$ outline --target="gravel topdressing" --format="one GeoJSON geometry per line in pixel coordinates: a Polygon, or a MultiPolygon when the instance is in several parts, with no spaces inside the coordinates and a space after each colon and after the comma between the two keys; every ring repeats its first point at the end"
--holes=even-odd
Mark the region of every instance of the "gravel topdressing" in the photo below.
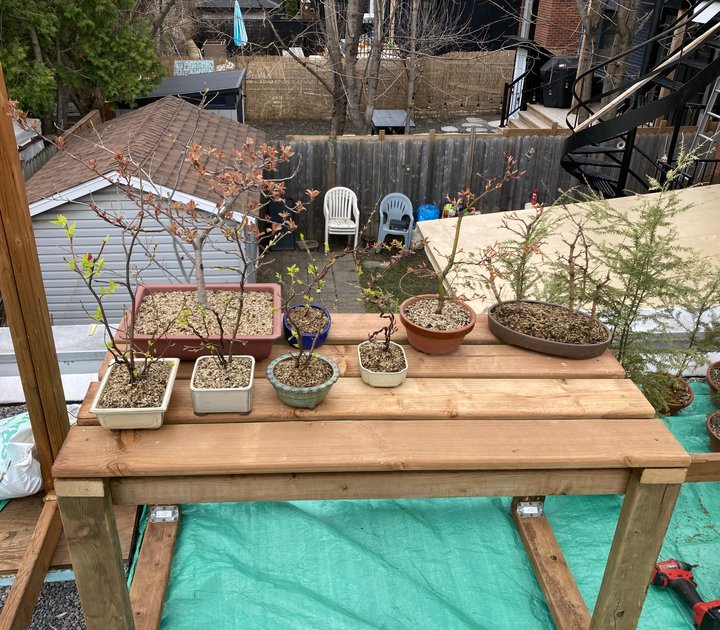
{"type": "MultiPolygon", "coordinates": [[[[159,333],[181,335],[192,334],[193,327],[201,333],[208,335],[219,335],[221,331],[213,311],[220,315],[225,336],[230,336],[234,329],[236,316],[240,301],[238,291],[212,290],[207,292],[207,307],[201,308],[195,291],[184,291],[154,292],[144,297],[140,309],[135,327],[137,333],[151,335],[159,333]],[[176,320],[184,309],[188,311],[188,326],[176,320]]],[[[245,291],[242,313],[237,334],[244,336],[268,336],[272,334],[273,306],[271,293],[263,291],[245,291]]]]}
{"type": "Polygon", "coordinates": [[[446,301],[441,313],[436,313],[438,303],[437,299],[424,298],[416,301],[404,309],[404,316],[413,323],[419,326],[430,329],[443,331],[460,329],[466,326],[470,323],[470,316],[466,309],[454,302],[446,301]]]}

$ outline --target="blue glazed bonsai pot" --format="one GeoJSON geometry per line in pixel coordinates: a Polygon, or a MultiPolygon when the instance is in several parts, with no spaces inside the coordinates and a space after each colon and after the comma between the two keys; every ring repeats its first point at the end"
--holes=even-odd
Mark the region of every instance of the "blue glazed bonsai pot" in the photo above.
{"type": "MultiPolygon", "coordinates": [[[[317,336],[317,341],[315,341],[314,348],[317,348],[325,342],[331,325],[331,316],[327,309],[315,304],[310,304],[311,308],[317,309],[325,314],[326,318],[326,324],[322,331],[317,336]]],[[[292,346],[297,347],[297,341],[289,327],[287,321],[287,315],[283,312],[283,326],[284,336],[292,346]]],[[[309,349],[313,348],[313,342],[316,335],[309,333],[301,333],[302,349],[309,349]]],[[[294,310],[298,308],[304,308],[304,305],[299,305],[291,308],[290,310],[294,310]]]]}

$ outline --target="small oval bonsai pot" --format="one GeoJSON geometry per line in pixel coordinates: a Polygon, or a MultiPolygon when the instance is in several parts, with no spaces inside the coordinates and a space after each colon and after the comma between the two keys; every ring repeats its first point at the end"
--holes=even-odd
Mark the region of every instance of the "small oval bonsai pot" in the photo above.
{"type": "Polygon", "coordinates": [[[443,355],[450,354],[458,349],[464,339],[474,328],[476,321],[476,315],[473,309],[459,299],[446,299],[446,302],[451,302],[458,305],[466,311],[470,317],[470,322],[462,328],[451,330],[436,330],[417,325],[408,319],[404,314],[406,309],[417,301],[425,299],[437,299],[437,295],[429,294],[425,294],[410,297],[401,304],[399,310],[399,317],[406,330],[408,341],[412,347],[421,352],[431,355],[443,355]]]}
{"type": "Polygon", "coordinates": [[[104,375],[89,411],[97,416],[99,422],[103,427],[114,430],[153,429],[157,429],[162,425],[169,403],[180,362],[177,358],[163,358],[157,360],[170,364],[164,395],[161,404],[157,407],[120,408],[100,407],[98,405],[113,371],[118,368],[118,364],[114,363],[109,366],[104,375]]]}
{"type": "Polygon", "coordinates": [[[199,357],[195,362],[190,382],[192,404],[194,413],[200,415],[211,413],[231,413],[248,414],[252,408],[252,403],[254,379],[255,359],[250,355],[237,355],[233,359],[242,359],[251,361],[249,384],[245,387],[233,388],[205,388],[194,386],[196,374],[203,362],[216,360],[211,356],[199,357]]]}
{"type": "MultiPolygon", "coordinates": [[[[307,349],[316,348],[322,345],[326,341],[331,324],[331,317],[328,310],[319,305],[311,304],[310,307],[322,311],[326,317],[326,324],[322,331],[317,335],[310,333],[301,333],[302,348],[307,349]],[[316,336],[318,340],[314,341],[316,336]]],[[[283,312],[282,322],[285,337],[292,346],[297,347],[297,341],[289,327],[287,321],[287,314],[283,312]]],[[[292,306],[290,310],[294,310],[298,308],[304,307],[304,305],[292,306]]]]}
{"type": "Polygon", "coordinates": [[[716,392],[720,391],[720,381],[715,375],[716,370],[720,375],[720,361],[717,361],[710,364],[707,369],[706,374],[706,380],[709,387],[712,392],[716,392]]]}
{"type": "Polygon", "coordinates": [[[395,342],[390,342],[391,346],[399,348],[402,353],[405,364],[405,368],[397,372],[380,372],[371,370],[363,366],[361,351],[361,346],[370,342],[366,341],[358,345],[357,350],[361,378],[367,384],[373,387],[381,387],[390,388],[399,386],[405,381],[408,369],[407,357],[403,347],[395,342]]]}
{"type": "Polygon", "coordinates": [[[280,400],[291,407],[313,409],[324,400],[332,387],[339,377],[339,369],[336,363],[327,357],[317,354],[315,356],[328,364],[332,369],[332,375],[327,381],[319,385],[311,387],[296,387],[287,385],[281,382],[275,377],[274,370],[277,364],[287,359],[294,359],[293,354],[287,353],[276,358],[267,366],[266,374],[280,400]]]}
{"type": "Polygon", "coordinates": [[[491,332],[499,339],[505,343],[545,354],[573,359],[587,359],[599,356],[605,352],[611,341],[610,331],[600,322],[606,333],[606,339],[600,342],[576,344],[549,340],[536,337],[514,330],[498,321],[495,312],[502,306],[524,302],[528,303],[543,304],[565,310],[562,306],[545,302],[530,300],[517,301],[517,300],[494,304],[488,311],[488,326],[491,332]]]}
{"type": "Polygon", "coordinates": [[[720,411],[711,412],[707,417],[706,427],[710,440],[710,447],[712,452],[720,452],[720,411]]]}

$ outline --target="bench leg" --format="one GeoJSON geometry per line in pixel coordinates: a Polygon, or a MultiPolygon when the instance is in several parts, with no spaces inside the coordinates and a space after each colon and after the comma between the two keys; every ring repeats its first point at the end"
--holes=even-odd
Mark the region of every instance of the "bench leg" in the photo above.
{"type": "Polygon", "coordinates": [[[78,590],[88,630],[133,630],[134,626],[118,534],[108,485],[105,480],[57,480],[55,488],[78,590]]]}
{"type": "Polygon", "coordinates": [[[634,471],[630,478],[589,630],[632,630],[637,626],[654,564],[657,560],[680,488],[681,483],[641,483],[642,471],[634,471]]]}

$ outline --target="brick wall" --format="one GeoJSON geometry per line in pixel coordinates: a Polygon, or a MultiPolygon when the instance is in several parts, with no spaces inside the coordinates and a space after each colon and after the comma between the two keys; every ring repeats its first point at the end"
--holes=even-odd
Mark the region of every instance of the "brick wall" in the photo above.
{"type": "Polygon", "coordinates": [[[536,20],[535,41],[557,55],[577,55],[580,33],[580,19],[575,0],[539,0],[536,20]]]}

